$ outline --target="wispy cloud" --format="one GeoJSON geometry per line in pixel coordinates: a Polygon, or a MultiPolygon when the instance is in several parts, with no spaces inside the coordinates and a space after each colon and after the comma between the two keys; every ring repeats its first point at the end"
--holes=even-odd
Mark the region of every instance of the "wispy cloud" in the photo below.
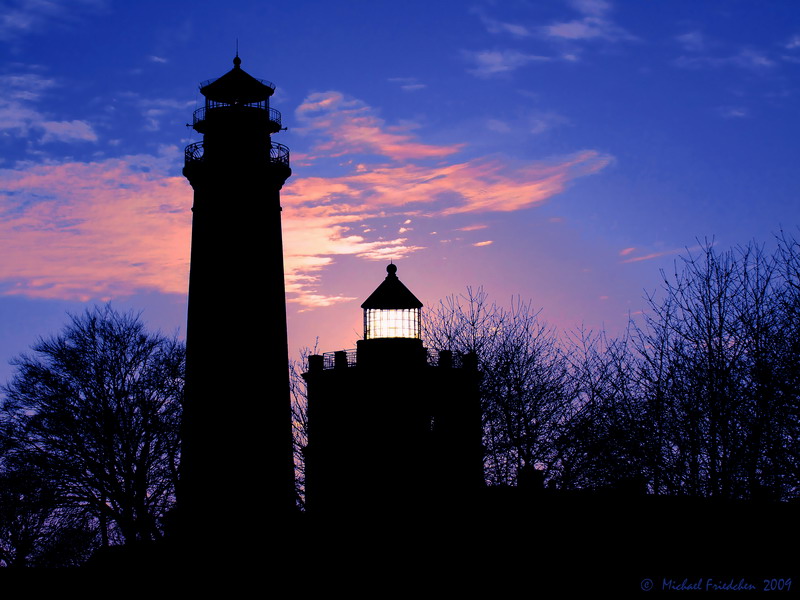
{"type": "Polygon", "coordinates": [[[504,22],[488,16],[481,10],[472,11],[478,15],[489,33],[498,34],[509,34],[514,37],[520,38],[531,37],[533,33],[530,28],[523,24],[504,22]]]}
{"type": "Polygon", "coordinates": [[[519,39],[528,38],[536,36],[572,41],[585,40],[601,40],[614,42],[636,40],[637,38],[613,22],[609,15],[613,9],[612,4],[605,0],[567,0],[567,5],[581,16],[576,19],[561,21],[557,21],[545,26],[533,26],[526,24],[500,20],[488,15],[481,9],[473,10],[480,18],[489,33],[495,34],[506,35],[519,39]]]}
{"type": "Polygon", "coordinates": [[[471,244],[476,247],[480,247],[487,246],[493,244],[493,240],[488,240],[484,241],[478,242],[471,244]]]}
{"type": "MultiPolygon", "coordinates": [[[[612,158],[589,150],[547,160],[526,162],[503,157],[451,159],[462,144],[436,145],[423,143],[405,129],[399,131],[380,120],[371,107],[336,92],[312,95],[298,109],[309,145],[316,151],[304,157],[307,165],[315,165],[317,153],[339,155],[338,174],[300,176],[289,180],[282,193],[286,277],[289,300],[307,308],[351,300],[348,296],[320,294],[319,282],[322,271],[343,255],[369,260],[397,259],[425,249],[428,226],[417,232],[411,221],[423,216],[434,226],[454,215],[522,210],[542,203],[565,189],[573,179],[601,171],[612,158]],[[363,154],[381,157],[382,163],[365,163],[363,154]]],[[[0,171],[0,236],[4,261],[0,262],[0,293],[71,299],[107,298],[149,290],[181,294],[186,292],[190,241],[191,190],[184,178],[169,175],[180,149],[171,147],[158,156],[137,155],[89,162],[68,161],[58,164],[31,164],[0,171]]],[[[79,124],[51,128],[48,135],[89,136],[79,124]]],[[[461,227],[465,231],[479,230],[483,224],[461,227]]]]}
{"type": "Polygon", "coordinates": [[[566,117],[554,111],[547,111],[535,110],[511,120],[501,120],[494,118],[488,118],[485,123],[485,127],[489,130],[500,134],[521,135],[527,136],[541,134],[561,126],[569,124],[570,120],[566,117]]]}
{"type": "Polygon", "coordinates": [[[699,31],[694,30],[676,36],[675,39],[682,50],[689,52],[701,52],[705,50],[707,46],[707,40],[703,33],[699,31]]]}
{"type": "Polygon", "coordinates": [[[70,121],[44,121],[39,124],[45,133],[42,139],[42,143],[57,141],[69,142],[76,141],[87,141],[92,142],[97,141],[98,137],[91,125],[84,121],[78,120],[70,121]]]}
{"type": "Polygon", "coordinates": [[[487,77],[509,73],[532,63],[547,62],[553,59],[546,56],[524,53],[514,50],[488,50],[472,52],[468,51],[464,52],[465,57],[476,65],[470,72],[481,77],[487,77]]]}
{"type": "Polygon", "coordinates": [[[577,11],[587,16],[591,16],[598,17],[603,16],[611,10],[611,3],[607,0],[568,0],[568,3],[577,11]]]}
{"type": "Polygon", "coordinates": [[[4,260],[0,262],[0,280],[3,294],[21,294],[34,297],[84,300],[130,294],[137,290],[155,290],[185,294],[188,271],[188,249],[190,230],[190,189],[183,178],[165,176],[159,160],[151,156],[131,156],[99,162],[71,162],[0,171],[0,236],[4,260]]]}
{"type": "Polygon", "coordinates": [[[296,110],[296,116],[301,125],[296,131],[306,134],[313,134],[320,138],[313,148],[314,152],[335,156],[363,153],[380,155],[399,160],[444,157],[456,152],[463,146],[459,144],[445,146],[425,144],[415,141],[415,137],[407,131],[412,127],[407,126],[405,131],[388,131],[383,120],[376,115],[374,110],[359,100],[347,97],[339,92],[331,91],[311,94],[296,110]]]}
{"type": "Polygon", "coordinates": [[[612,3],[602,0],[572,0],[567,3],[583,17],[567,21],[555,22],[540,28],[545,37],[570,41],[602,41],[611,42],[634,41],[638,38],[613,22],[609,15],[612,10],[612,3]]]}
{"type": "Polygon", "coordinates": [[[749,112],[746,108],[739,106],[728,106],[724,107],[721,107],[717,109],[718,114],[723,118],[728,119],[734,119],[745,118],[749,116],[749,112]]]}
{"type": "Polygon", "coordinates": [[[624,263],[628,263],[639,262],[653,259],[668,255],[675,254],[679,253],[682,250],[678,249],[674,250],[659,252],[652,253],[645,255],[634,257],[629,258],[620,262],[624,263]]]}
{"type": "MultiPolygon", "coordinates": [[[[185,294],[188,280],[192,191],[183,177],[167,176],[168,160],[143,154],[87,163],[81,162],[31,166],[15,170],[0,170],[0,236],[4,260],[0,262],[0,294],[77,300],[106,299],[146,291],[185,294]]],[[[423,248],[402,237],[386,240],[369,238],[351,233],[348,225],[372,215],[362,210],[349,211],[346,204],[335,209],[324,206],[298,206],[284,214],[287,289],[291,300],[305,306],[322,306],[350,299],[343,297],[326,297],[314,291],[319,271],[341,254],[375,260],[396,259],[423,248]]],[[[170,157],[180,150],[169,148],[170,157]]]]}
{"type": "Polygon", "coordinates": [[[0,40],[7,41],[29,34],[42,33],[51,25],[77,24],[84,13],[97,10],[107,3],[103,0],[6,0],[0,15],[0,40]]]}
{"type": "Polygon", "coordinates": [[[534,135],[543,133],[557,127],[571,123],[569,119],[562,115],[554,111],[537,111],[527,116],[527,124],[529,132],[534,135]]]}
{"type": "MultiPolygon", "coordinates": [[[[361,101],[332,91],[310,95],[296,111],[313,151],[303,156],[304,165],[309,168],[322,158],[332,155],[352,159],[339,162],[339,175],[307,176],[290,180],[282,192],[284,211],[289,289],[294,295],[292,300],[303,304],[336,301],[319,295],[315,288],[321,270],[331,264],[336,256],[348,254],[368,259],[397,258],[424,248],[407,237],[414,232],[408,227],[400,227],[398,238],[386,239],[374,236],[383,229],[381,220],[403,218],[403,225],[408,225],[413,215],[442,220],[457,214],[516,211],[536,206],[564,190],[571,180],[602,170],[611,161],[611,157],[592,151],[577,152],[572,155],[538,162],[523,162],[503,157],[493,157],[453,160],[451,156],[463,148],[463,144],[436,145],[424,144],[407,131],[400,133],[377,117],[373,109],[361,101]],[[390,162],[371,163],[358,156],[365,153],[388,157],[390,162]]],[[[463,226],[464,231],[479,230],[486,225],[463,226]]]]}
{"type": "Polygon", "coordinates": [[[31,73],[0,75],[0,86],[5,90],[0,100],[0,130],[21,137],[36,136],[36,140],[41,143],[60,142],[95,142],[99,138],[89,122],[82,120],[58,121],[37,109],[36,104],[47,91],[58,86],[56,80],[31,73]]]}
{"type": "Polygon", "coordinates": [[[532,207],[563,191],[571,180],[600,171],[611,162],[611,157],[592,151],[582,151],[569,156],[545,161],[527,163],[497,158],[484,158],[431,166],[400,164],[357,166],[353,172],[342,176],[321,178],[306,178],[300,184],[288,184],[286,198],[288,203],[325,202],[365,210],[403,207],[404,211],[422,210],[431,217],[467,213],[514,211],[532,207]]]}
{"type": "Polygon", "coordinates": [[[341,208],[315,205],[310,205],[298,204],[290,210],[285,210],[283,220],[287,291],[289,301],[308,307],[326,306],[353,299],[345,296],[329,296],[318,293],[317,288],[321,270],[333,263],[336,256],[350,255],[369,260],[399,259],[424,248],[410,243],[407,238],[402,237],[389,240],[377,239],[370,240],[365,235],[352,233],[349,225],[376,216],[356,210],[348,211],[346,206],[341,208]]]}
{"type": "Polygon", "coordinates": [[[29,102],[39,100],[45,90],[52,89],[58,85],[55,79],[42,77],[41,75],[34,73],[19,73],[0,76],[0,85],[4,91],[4,96],[6,100],[12,99],[29,102]]]}
{"type": "Polygon", "coordinates": [[[745,69],[753,71],[762,71],[772,69],[776,66],[776,62],[764,53],[758,50],[751,48],[744,48],[732,55],[719,57],[699,55],[700,56],[682,56],[675,60],[675,64],[680,67],[687,68],[715,68],[732,67],[745,69]]]}
{"type": "MultiPolygon", "coordinates": [[[[620,261],[622,263],[632,263],[655,259],[665,256],[675,255],[684,252],[691,252],[702,247],[700,246],[696,246],[691,248],[677,248],[663,251],[655,252],[633,257],[620,261]]],[[[636,250],[635,248],[625,249],[630,251],[623,255],[624,249],[619,255],[625,256],[636,250]]]]}
{"type": "Polygon", "coordinates": [[[143,118],[143,126],[146,131],[157,131],[161,129],[162,124],[165,119],[171,119],[176,122],[184,123],[187,112],[196,106],[196,100],[183,100],[171,98],[154,98],[143,96],[139,93],[127,92],[119,96],[126,102],[129,103],[139,111],[143,118]]]}
{"type": "Polygon", "coordinates": [[[420,82],[415,78],[411,77],[394,77],[387,80],[392,83],[398,84],[403,91],[411,92],[420,90],[424,89],[428,86],[420,82]]]}

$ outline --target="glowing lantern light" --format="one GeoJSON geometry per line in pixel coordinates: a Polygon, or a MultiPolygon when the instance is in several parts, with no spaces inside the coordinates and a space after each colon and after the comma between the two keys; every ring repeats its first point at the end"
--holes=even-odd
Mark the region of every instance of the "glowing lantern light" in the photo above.
{"type": "Polygon", "coordinates": [[[422,304],[396,276],[397,267],[393,263],[387,266],[388,275],[378,288],[373,292],[361,306],[364,311],[364,339],[401,338],[419,339],[421,330],[420,311],[422,304]]]}

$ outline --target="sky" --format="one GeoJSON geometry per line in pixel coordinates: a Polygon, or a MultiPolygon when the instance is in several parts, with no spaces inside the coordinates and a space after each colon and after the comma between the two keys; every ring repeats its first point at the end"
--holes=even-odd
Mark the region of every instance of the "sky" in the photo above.
{"type": "MultiPolygon", "coordinates": [[[[193,192],[181,173],[184,146],[201,139],[187,124],[202,100],[197,84],[230,71],[237,46],[244,71],[277,85],[272,101],[288,129],[272,139],[290,147],[293,173],[282,192],[290,354],[295,357],[304,346],[329,351],[354,347],[362,332],[361,303],[383,279],[389,259],[398,264],[398,276],[427,306],[480,285],[501,306],[518,297],[541,309],[540,317],[565,335],[580,327],[617,333],[646,308],[645,295],[658,289],[666,273],[707,240],[721,250],[754,240],[769,246],[781,229],[798,234],[800,131],[800,2],[753,0],[442,0],[238,1],[0,0],[0,384],[13,373],[7,361],[63,327],[69,316],[102,303],[138,312],[152,329],[184,335],[193,192]]],[[[260,293],[256,268],[230,295],[260,293]]]]}

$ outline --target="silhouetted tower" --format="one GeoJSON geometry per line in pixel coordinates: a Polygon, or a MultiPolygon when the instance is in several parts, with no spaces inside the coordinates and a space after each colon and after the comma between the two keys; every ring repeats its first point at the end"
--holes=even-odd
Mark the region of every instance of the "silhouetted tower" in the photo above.
{"type": "Polygon", "coordinates": [[[438,511],[455,512],[476,495],[483,484],[481,425],[477,367],[473,356],[455,356],[449,351],[426,351],[421,338],[421,303],[397,277],[397,266],[389,264],[387,277],[362,305],[364,313],[364,339],[357,341],[357,349],[310,356],[308,372],[304,374],[308,385],[308,444],[306,448],[306,505],[309,512],[324,515],[378,513],[397,519],[438,511]]]}
{"type": "Polygon", "coordinates": [[[193,128],[203,135],[203,141],[186,147],[184,173],[194,190],[187,338],[186,394],[184,416],[181,483],[178,492],[179,517],[189,538],[211,542],[261,541],[284,522],[294,503],[285,295],[279,190],[291,173],[288,147],[271,142],[271,135],[281,130],[281,114],[268,105],[275,85],[246,74],[237,53],[232,71],[199,85],[206,104],[194,112],[193,128]]]}

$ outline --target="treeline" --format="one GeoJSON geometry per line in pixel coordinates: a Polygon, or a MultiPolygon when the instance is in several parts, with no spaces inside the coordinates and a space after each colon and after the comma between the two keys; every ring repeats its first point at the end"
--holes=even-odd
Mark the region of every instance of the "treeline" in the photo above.
{"type": "MultiPolygon", "coordinates": [[[[527,302],[516,301],[509,308],[490,303],[482,289],[446,299],[427,313],[424,335],[427,347],[477,353],[481,372],[486,481],[492,485],[515,485],[535,473],[548,486],[563,490],[634,487],[652,494],[786,501],[800,496],[800,244],[791,236],[781,235],[773,252],[753,243],[721,253],[711,244],[679,260],[622,337],[584,331],[560,337],[527,302]]],[[[157,541],[169,533],[180,459],[180,423],[186,349],[176,339],[148,332],[137,315],[117,313],[107,305],[74,317],[61,333],[38,342],[13,362],[17,371],[0,398],[0,566],[77,566],[102,547],[157,541]]],[[[296,364],[293,386],[298,498],[302,496],[305,435],[304,386],[296,364]]]]}
{"type": "Polygon", "coordinates": [[[720,252],[710,243],[678,260],[672,273],[663,273],[662,288],[648,297],[647,310],[631,319],[626,332],[618,337],[583,330],[560,338],[528,303],[517,301],[506,309],[490,302],[482,289],[444,300],[428,314],[426,335],[428,346],[477,353],[483,374],[482,391],[486,479],[489,484],[515,485],[535,468],[548,486],[562,490],[631,487],[650,493],[752,500],[790,500],[800,496],[800,246],[794,238],[782,233],[773,252],[755,243],[720,252]]]}

